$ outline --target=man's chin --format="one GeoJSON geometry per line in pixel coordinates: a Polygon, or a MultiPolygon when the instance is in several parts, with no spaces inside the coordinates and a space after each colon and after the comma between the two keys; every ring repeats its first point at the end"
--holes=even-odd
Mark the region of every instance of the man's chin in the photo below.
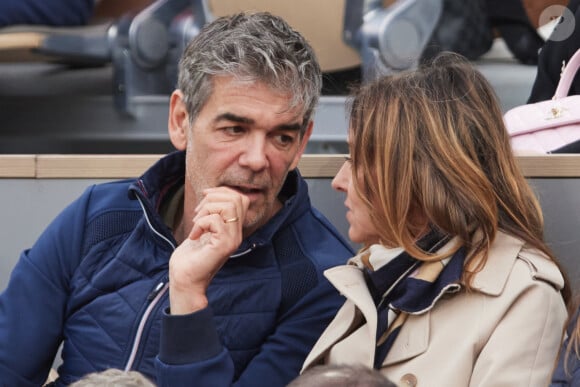
{"type": "Polygon", "coordinates": [[[260,227],[268,221],[270,217],[268,217],[266,211],[255,212],[250,209],[246,214],[243,226],[244,229],[252,232],[260,227]]]}
{"type": "Polygon", "coordinates": [[[263,223],[262,220],[263,217],[255,215],[249,216],[247,215],[246,217],[243,225],[244,229],[255,229],[257,228],[263,223]]]}

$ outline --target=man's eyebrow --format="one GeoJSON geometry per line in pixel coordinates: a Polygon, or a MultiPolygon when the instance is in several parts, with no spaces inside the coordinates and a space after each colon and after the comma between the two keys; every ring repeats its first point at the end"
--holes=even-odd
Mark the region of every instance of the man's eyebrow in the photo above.
{"type": "Polygon", "coordinates": [[[303,125],[299,123],[294,123],[292,124],[282,124],[276,127],[276,129],[284,131],[299,131],[302,129],[303,125]]]}
{"type": "MultiPolygon", "coordinates": [[[[223,113],[215,117],[213,121],[216,123],[223,120],[240,123],[242,124],[246,124],[250,125],[255,123],[255,121],[249,118],[236,115],[232,113],[223,113]]],[[[278,125],[274,129],[278,130],[289,131],[299,131],[302,129],[303,125],[297,122],[298,123],[291,123],[278,125]]]]}
{"type": "Polygon", "coordinates": [[[241,123],[246,124],[253,124],[254,122],[255,121],[251,119],[246,117],[238,116],[232,113],[223,113],[215,117],[213,121],[217,123],[218,122],[224,120],[241,123]]]}

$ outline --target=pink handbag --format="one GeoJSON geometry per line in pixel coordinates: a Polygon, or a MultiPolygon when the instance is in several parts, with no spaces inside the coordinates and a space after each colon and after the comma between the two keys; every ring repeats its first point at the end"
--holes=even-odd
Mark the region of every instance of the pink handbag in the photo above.
{"type": "Polygon", "coordinates": [[[511,138],[512,148],[517,151],[523,151],[539,153],[580,153],[580,95],[567,96],[575,75],[580,66],[580,49],[569,60],[562,73],[554,97],[550,100],[519,106],[511,109],[504,114],[504,121],[511,138]]]}

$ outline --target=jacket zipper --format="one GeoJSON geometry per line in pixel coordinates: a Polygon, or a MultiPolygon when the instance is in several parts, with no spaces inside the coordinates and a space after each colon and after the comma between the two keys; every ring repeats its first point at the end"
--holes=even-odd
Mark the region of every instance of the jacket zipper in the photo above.
{"type": "MultiPolygon", "coordinates": [[[[131,352],[128,360],[125,366],[125,371],[131,370],[134,364],[135,359],[138,352],[145,325],[152,311],[159,302],[168,289],[168,277],[166,276],[156,285],[147,298],[149,304],[142,316],[139,323],[137,331],[134,338],[131,352]]],[[[173,242],[156,230],[152,225],[144,205],[137,194],[137,198],[141,206],[145,216],[145,218],[150,229],[157,235],[164,240],[175,250],[176,247],[173,242]]]]}
{"type": "MultiPolygon", "coordinates": [[[[168,277],[166,275],[153,289],[147,297],[149,304],[142,316],[139,323],[137,331],[134,338],[131,352],[124,369],[126,371],[130,371],[134,365],[135,359],[139,349],[145,325],[152,311],[166,292],[168,291],[169,285],[168,277]]],[[[173,242],[155,229],[151,223],[147,212],[140,198],[137,194],[137,198],[145,216],[145,218],[150,229],[157,235],[164,240],[175,250],[176,248],[173,242]]],[[[237,254],[231,255],[230,258],[235,258],[244,255],[248,253],[257,247],[255,243],[246,250],[237,254]]]]}

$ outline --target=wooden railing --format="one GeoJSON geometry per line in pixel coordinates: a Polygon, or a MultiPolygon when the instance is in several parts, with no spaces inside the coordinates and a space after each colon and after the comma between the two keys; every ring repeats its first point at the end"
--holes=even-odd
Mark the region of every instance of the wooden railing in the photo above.
{"type": "MultiPolygon", "coordinates": [[[[135,177],[140,175],[163,155],[0,155],[0,178],[98,178],[110,179],[135,177]]],[[[562,155],[518,156],[518,160],[526,177],[580,177],[580,155],[572,154],[562,155]]],[[[309,154],[302,157],[299,167],[303,175],[308,178],[332,178],[344,161],[344,155],[328,154],[309,154]]]]}

